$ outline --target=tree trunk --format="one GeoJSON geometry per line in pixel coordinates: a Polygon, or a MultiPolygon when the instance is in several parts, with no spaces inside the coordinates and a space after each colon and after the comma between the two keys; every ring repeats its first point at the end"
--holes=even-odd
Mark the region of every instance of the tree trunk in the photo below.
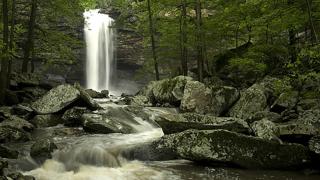
{"type": "Polygon", "coordinates": [[[317,43],[318,41],[317,33],[316,32],[312,17],[311,6],[311,4],[309,0],[306,0],[307,5],[308,9],[309,22],[312,34],[312,43],[317,43]]]}
{"type": "MultiPolygon", "coordinates": [[[[13,49],[14,40],[15,26],[15,18],[16,0],[12,0],[12,4],[11,11],[12,11],[10,26],[11,27],[10,32],[10,36],[9,49],[12,53],[13,49]]],[[[8,70],[8,85],[9,87],[10,82],[12,67],[13,56],[9,59],[8,70]]]]}
{"type": "MultiPolygon", "coordinates": [[[[295,45],[296,45],[296,42],[294,28],[291,26],[289,26],[289,51],[290,59],[292,63],[295,62],[297,57],[295,45]]],[[[295,3],[291,0],[287,0],[289,1],[287,2],[289,6],[294,4],[295,3]]]]}
{"type": "Polygon", "coordinates": [[[150,0],[147,0],[148,13],[149,21],[149,29],[151,38],[152,54],[154,62],[155,76],[156,80],[160,80],[158,65],[157,55],[156,55],[155,38],[154,33],[155,33],[153,20],[152,17],[151,5],[150,0]]]}
{"type": "Polygon", "coordinates": [[[187,57],[188,59],[187,42],[187,13],[186,0],[181,0],[181,14],[180,35],[181,41],[180,39],[181,49],[181,67],[183,75],[186,76],[188,75],[188,62],[187,57]]]}
{"type": "Polygon", "coordinates": [[[195,7],[196,13],[196,30],[197,48],[197,57],[198,75],[198,80],[201,82],[203,82],[204,77],[203,75],[204,65],[203,50],[203,46],[202,29],[202,17],[201,6],[201,2],[200,0],[196,0],[196,9],[195,7]]]}
{"type": "Polygon", "coordinates": [[[8,52],[9,34],[9,27],[8,8],[8,4],[7,0],[3,0],[2,2],[3,20],[3,40],[4,46],[2,51],[3,51],[1,64],[0,81],[0,104],[4,104],[6,95],[7,84],[8,78],[7,80],[8,74],[8,52]]]}
{"type": "Polygon", "coordinates": [[[28,65],[30,61],[30,56],[32,53],[34,46],[34,33],[36,17],[37,4],[37,0],[32,0],[31,12],[30,15],[28,31],[28,35],[27,40],[25,44],[24,51],[24,58],[22,66],[22,72],[26,73],[27,71],[28,73],[28,65]]]}

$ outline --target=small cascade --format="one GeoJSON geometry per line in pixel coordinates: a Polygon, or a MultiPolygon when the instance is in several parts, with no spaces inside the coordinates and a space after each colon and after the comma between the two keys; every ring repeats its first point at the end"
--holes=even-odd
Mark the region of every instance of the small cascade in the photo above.
{"type": "Polygon", "coordinates": [[[93,89],[98,91],[103,90],[110,90],[111,82],[115,69],[114,46],[115,30],[111,27],[114,20],[106,14],[99,13],[99,9],[89,10],[84,13],[85,25],[84,32],[85,30],[86,50],[87,55],[86,60],[86,88],[93,89]]]}

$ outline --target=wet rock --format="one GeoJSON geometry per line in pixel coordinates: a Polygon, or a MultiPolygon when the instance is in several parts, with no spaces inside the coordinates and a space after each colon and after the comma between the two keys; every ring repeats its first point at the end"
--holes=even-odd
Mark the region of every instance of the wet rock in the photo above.
{"type": "Polygon", "coordinates": [[[16,128],[8,126],[0,126],[0,143],[15,142],[23,142],[27,141],[31,139],[30,134],[29,134],[26,132],[16,128]]]}
{"type": "Polygon", "coordinates": [[[254,122],[251,126],[252,129],[255,135],[260,138],[268,140],[274,140],[281,143],[281,140],[278,138],[279,134],[279,130],[277,126],[272,122],[265,118],[259,121],[254,122]]]}
{"type": "Polygon", "coordinates": [[[93,114],[85,114],[82,116],[82,120],[84,123],[84,130],[88,132],[95,133],[123,133],[125,134],[139,132],[143,131],[147,128],[151,129],[158,126],[154,121],[152,121],[150,117],[147,113],[143,112],[143,108],[135,106],[129,106],[127,107],[109,107],[104,110],[98,111],[93,114]]]}
{"type": "Polygon", "coordinates": [[[136,106],[141,106],[148,107],[152,106],[152,102],[151,104],[149,100],[146,96],[138,95],[136,96],[134,96],[131,100],[130,104],[136,106]]]}
{"type": "Polygon", "coordinates": [[[101,93],[105,98],[108,98],[109,96],[109,91],[107,90],[102,90],[101,93]]]}
{"type": "Polygon", "coordinates": [[[264,140],[259,138],[244,135],[224,130],[205,130],[201,131],[195,130],[188,130],[181,133],[164,136],[158,143],[158,148],[171,148],[182,158],[195,161],[216,162],[238,165],[238,166],[247,168],[278,169],[287,169],[303,167],[311,162],[311,156],[309,150],[304,146],[297,144],[281,144],[271,141],[264,140]]]}
{"type": "Polygon", "coordinates": [[[95,133],[107,134],[112,133],[129,133],[131,132],[127,132],[126,127],[124,127],[121,123],[109,120],[101,115],[97,114],[84,114],[82,115],[83,127],[86,132],[95,133]]]}
{"type": "Polygon", "coordinates": [[[192,80],[192,78],[183,76],[179,76],[172,79],[166,79],[159,81],[154,81],[152,82],[141,90],[138,94],[139,95],[146,96],[153,105],[160,104],[168,103],[172,105],[180,105],[180,102],[183,96],[184,92],[185,85],[187,82],[192,80]]]}
{"type": "Polygon", "coordinates": [[[5,120],[0,123],[0,126],[10,127],[19,129],[20,130],[29,132],[33,130],[34,128],[34,126],[32,124],[25,120],[17,116],[12,116],[14,115],[10,116],[5,120]]]}
{"type": "Polygon", "coordinates": [[[315,136],[311,138],[308,144],[310,150],[314,152],[319,155],[320,155],[320,136],[315,136]]]}
{"type": "Polygon", "coordinates": [[[102,109],[102,107],[91,97],[90,96],[79,84],[75,84],[75,88],[80,92],[80,100],[84,103],[86,107],[90,108],[89,109],[94,111],[95,110],[102,109]]]}
{"type": "Polygon", "coordinates": [[[18,172],[14,172],[16,173],[12,173],[6,176],[14,180],[35,180],[35,178],[31,176],[26,175],[28,176],[26,176],[18,172]]]}
{"type": "Polygon", "coordinates": [[[260,111],[256,113],[249,119],[247,119],[247,122],[252,123],[256,121],[262,120],[262,119],[266,118],[272,122],[280,122],[282,121],[281,116],[280,114],[274,112],[266,111],[260,111]]]}
{"type": "Polygon", "coordinates": [[[265,91],[264,87],[259,84],[255,84],[249,88],[242,93],[240,98],[238,102],[233,106],[229,113],[232,117],[236,117],[246,119],[250,119],[256,112],[263,111],[267,108],[268,105],[267,100],[267,96],[265,95],[265,91]]]}
{"type": "Polygon", "coordinates": [[[298,101],[298,94],[300,94],[296,91],[288,91],[290,92],[285,92],[281,94],[277,100],[275,101],[271,107],[271,111],[273,112],[280,113],[286,110],[291,109],[295,107],[298,101]]]}
{"type": "Polygon", "coordinates": [[[32,104],[31,106],[34,111],[39,114],[50,114],[58,112],[65,108],[69,105],[74,102],[80,97],[80,93],[77,89],[70,85],[65,84],[67,85],[61,85],[51,90],[45,95],[41,98],[32,104]]]}
{"type": "Polygon", "coordinates": [[[218,116],[222,115],[228,111],[228,110],[235,102],[239,98],[239,94],[238,90],[232,87],[223,86],[221,87],[208,88],[203,84],[199,82],[195,81],[190,81],[186,84],[185,89],[183,99],[182,98],[180,109],[185,112],[194,112],[202,114],[206,114],[209,113],[213,115],[218,116]]]}
{"type": "Polygon", "coordinates": [[[4,158],[13,159],[17,159],[19,154],[18,151],[13,150],[1,145],[0,146],[0,157],[4,158]]]}
{"type": "Polygon", "coordinates": [[[54,142],[52,140],[48,139],[43,139],[36,142],[32,145],[30,153],[31,157],[37,160],[42,162],[43,161],[52,157],[51,154],[54,150],[58,149],[54,142]]]}
{"type": "Polygon", "coordinates": [[[89,94],[91,98],[108,98],[108,92],[107,95],[103,93],[95,91],[96,90],[89,89],[84,90],[89,94]]]}
{"type": "Polygon", "coordinates": [[[218,117],[207,115],[203,115],[192,113],[188,113],[184,114],[164,114],[158,117],[154,120],[159,124],[165,134],[170,134],[184,131],[189,129],[206,130],[223,129],[232,131],[236,132],[250,134],[251,130],[248,124],[243,120],[238,118],[226,117],[218,117]]]}
{"type": "Polygon", "coordinates": [[[60,124],[63,124],[63,118],[62,120],[61,115],[55,114],[49,114],[45,115],[36,115],[30,122],[38,128],[51,127],[56,126],[60,124]]]}
{"type": "Polygon", "coordinates": [[[67,126],[81,126],[83,123],[81,119],[82,115],[90,112],[87,108],[83,107],[73,107],[73,108],[68,110],[64,113],[62,117],[63,123],[67,126]]]}

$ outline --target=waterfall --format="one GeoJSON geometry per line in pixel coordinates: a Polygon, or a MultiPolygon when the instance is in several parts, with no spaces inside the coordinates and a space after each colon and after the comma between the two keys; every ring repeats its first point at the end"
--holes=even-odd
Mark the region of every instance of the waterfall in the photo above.
{"type": "Polygon", "coordinates": [[[84,32],[85,30],[86,50],[87,55],[86,60],[86,88],[93,89],[98,91],[105,90],[110,90],[111,86],[111,82],[115,64],[114,59],[114,40],[115,34],[114,30],[109,27],[113,24],[113,19],[106,14],[99,13],[99,9],[95,9],[84,12],[85,24],[84,32]]]}

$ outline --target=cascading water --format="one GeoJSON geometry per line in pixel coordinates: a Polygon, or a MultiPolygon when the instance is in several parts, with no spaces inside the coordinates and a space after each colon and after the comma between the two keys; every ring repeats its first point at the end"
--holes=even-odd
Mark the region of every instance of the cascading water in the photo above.
{"type": "Polygon", "coordinates": [[[85,23],[85,36],[87,53],[86,64],[86,86],[88,89],[101,90],[110,90],[111,85],[111,81],[114,69],[115,62],[114,53],[114,45],[115,31],[110,27],[113,23],[113,19],[106,14],[99,13],[99,8],[94,10],[89,10],[84,13],[85,23]]]}

